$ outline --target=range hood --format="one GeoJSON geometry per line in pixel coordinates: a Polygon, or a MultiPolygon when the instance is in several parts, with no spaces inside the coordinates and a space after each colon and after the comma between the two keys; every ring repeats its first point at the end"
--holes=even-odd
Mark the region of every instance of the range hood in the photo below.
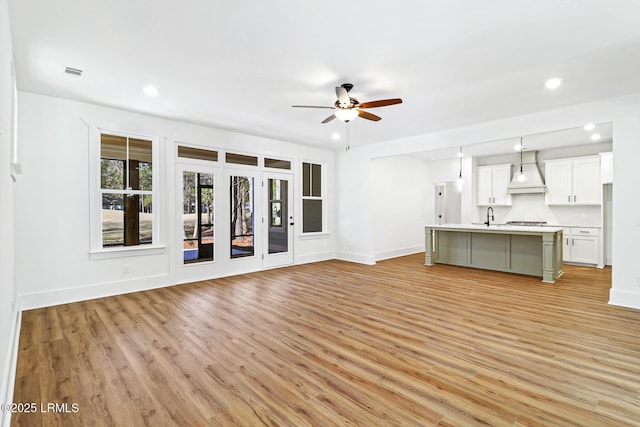
{"type": "Polygon", "coordinates": [[[522,182],[517,178],[520,172],[520,164],[516,165],[512,179],[508,189],[508,194],[521,194],[544,193],[546,192],[546,186],[537,165],[537,151],[534,150],[530,151],[522,151],[522,171],[524,172],[525,178],[522,182]]]}

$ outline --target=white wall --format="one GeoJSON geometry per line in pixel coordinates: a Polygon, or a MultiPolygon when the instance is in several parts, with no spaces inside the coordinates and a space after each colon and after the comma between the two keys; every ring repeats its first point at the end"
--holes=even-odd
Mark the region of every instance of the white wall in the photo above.
{"type": "Polygon", "coordinates": [[[382,158],[373,160],[372,169],[373,178],[374,228],[374,248],[376,260],[379,260],[424,251],[424,238],[414,231],[426,223],[427,197],[429,184],[427,169],[427,162],[410,156],[396,156],[398,157],[382,158]]]}
{"type": "Polygon", "coordinates": [[[375,264],[373,217],[374,202],[372,180],[372,157],[362,157],[360,149],[352,149],[338,154],[336,161],[336,180],[339,184],[336,194],[336,224],[335,229],[336,257],[343,260],[368,264],[375,264]]]}
{"type": "MultiPolygon", "coordinates": [[[[175,141],[240,152],[291,158],[297,167],[302,159],[322,162],[328,168],[326,198],[329,233],[313,238],[300,239],[301,221],[296,221],[295,259],[298,263],[333,258],[334,236],[333,232],[335,182],[334,178],[335,152],[167,120],[120,110],[19,91],[19,121],[21,160],[24,172],[16,186],[16,207],[20,214],[16,219],[16,233],[19,237],[16,249],[16,270],[19,298],[23,308],[37,307],[96,297],[257,270],[261,268],[260,259],[229,260],[225,250],[221,250],[215,263],[184,267],[179,261],[181,251],[176,203],[176,186],[175,141]],[[157,136],[160,143],[160,162],[153,172],[161,174],[160,188],[161,242],[167,247],[150,254],[101,259],[90,255],[90,209],[89,158],[90,136],[97,127],[141,134],[157,136]],[[129,269],[126,275],[123,270],[124,264],[129,269]]],[[[296,202],[293,214],[299,218],[300,181],[295,183],[296,202]]],[[[221,218],[217,227],[226,227],[221,218]]]]}
{"type": "MultiPolygon", "coordinates": [[[[374,235],[373,220],[374,201],[372,197],[371,162],[376,158],[415,153],[447,147],[455,147],[475,142],[488,141],[582,126],[586,123],[613,122],[614,181],[613,190],[613,226],[612,253],[616,260],[613,270],[613,280],[609,303],[640,308],[640,265],[635,254],[640,253],[640,207],[635,174],[640,153],[640,95],[636,94],[541,112],[463,127],[405,139],[377,144],[352,148],[348,153],[338,153],[337,166],[338,177],[351,176],[351,184],[338,194],[339,213],[336,219],[336,229],[339,237],[336,241],[336,253],[341,257],[352,260],[375,260],[373,243],[365,237],[374,235]],[[357,222],[349,219],[348,213],[353,211],[364,212],[357,222]]],[[[422,234],[422,229],[415,232],[422,234]]]]}
{"type": "MultiPolygon", "coordinates": [[[[14,185],[11,175],[13,122],[12,117],[12,103],[14,91],[14,85],[12,75],[12,48],[7,5],[6,0],[0,0],[0,375],[2,375],[0,385],[0,403],[12,401],[13,379],[15,372],[14,345],[19,328],[18,320],[19,314],[16,304],[16,287],[14,261],[14,185]]],[[[9,415],[2,412],[0,416],[0,425],[8,425],[9,415]]]]}
{"type": "Polygon", "coordinates": [[[614,121],[613,133],[614,177],[612,200],[612,222],[613,226],[612,249],[612,256],[615,260],[612,271],[613,279],[613,285],[610,295],[610,303],[629,307],[640,308],[640,264],[637,257],[640,252],[640,202],[637,173],[640,156],[640,98],[627,98],[625,103],[619,107],[627,114],[620,112],[619,118],[614,121]]]}
{"type": "MultiPolygon", "coordinates": [[[[426,222],[422,225],[437,223],[434,214],[434,202],[435,198],[434,189],[434,183],[455,182],[459,176],[460,168],[460,164],[459,159],[432,160],[427,162],[428,180],[429,184],[427,187],[427,201],[428,201],[426,222]]],[[[458,208],[459,212],[454,217],[459,223],[469,222],[469,207],[473,195],[474,175],[472,172],[472,159],[469,157],[463,157],[462,162],[462,174],[464,183],[460,192],[460,200],[458,208]]]]}

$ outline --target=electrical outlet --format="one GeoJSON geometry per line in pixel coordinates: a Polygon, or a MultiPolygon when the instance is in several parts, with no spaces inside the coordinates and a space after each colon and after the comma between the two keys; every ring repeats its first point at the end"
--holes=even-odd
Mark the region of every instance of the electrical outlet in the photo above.
{"type": "Polygon", "coordinates": [[[122,273],[125,274],[129,274],[129,266],[128,264],[124,264],[122,268],[122,273]]]}

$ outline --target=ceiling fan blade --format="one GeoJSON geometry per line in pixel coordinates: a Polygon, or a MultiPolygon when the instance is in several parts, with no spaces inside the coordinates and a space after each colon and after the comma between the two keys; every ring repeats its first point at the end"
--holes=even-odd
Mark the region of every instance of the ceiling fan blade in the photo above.
{"type": "Polygon", "coordinates": [[[381,117],[378,116],[365,111],[358,109],[359,116],[363,118],[368,120],[377,121],[381,120],[381,117]]]}
{"type": "Polygon", "coordinates": [[[350,106],[351,100],[348,91],[343,87],[336,87],[336,93],[338,100],[339,103],[341,107],[346,107],[350,106]]]}
{"type": "Polygon", "coordinates": [[[329,109],[335,109],[335,107],[325,106],[318,106],[300,105],[292,105],[293,108],[310,108],[329,109]]]}
{"type": "Polygon", "coordinates": [[[402,103],[402,99],[398,98],[392,98],[394,99],[389,99],[373,101],[362,103],[358,105],[358,108],[370,108],[379,107],[397,104],[402,103]]]}
{"type": "Polygon", "coordinates": [[[328,122],[336,118],[335,114],[333,114],[329,116],[320,123],[324,123],[323,124],[328,122]]]}

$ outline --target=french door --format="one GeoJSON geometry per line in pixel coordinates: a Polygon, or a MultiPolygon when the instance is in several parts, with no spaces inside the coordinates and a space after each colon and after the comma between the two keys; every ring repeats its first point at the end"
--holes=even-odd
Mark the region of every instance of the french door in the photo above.
{"type": "Polygon", "coordinates": [[[263,217],[262,221],[263,237],[263,267],[268,268],[293,264],[293,246],[294,222],[292,197],[293,199],[293,175],[278,173],[264,172],[262,177],[263,187],[263,217]]]}
{"type": "Polygon", "coordinates": [[[262,268],[270,268],[293,264],[294,221],[293,214],[293,174],[255,171],[248,168],[228,168],[222,173],[217,169],[194,161],[190,163],[179,163],[177,169],[177,221],[178,265],[186,268],[180,270],[184,280],[222,272],[226,274],[262,268]]]}

